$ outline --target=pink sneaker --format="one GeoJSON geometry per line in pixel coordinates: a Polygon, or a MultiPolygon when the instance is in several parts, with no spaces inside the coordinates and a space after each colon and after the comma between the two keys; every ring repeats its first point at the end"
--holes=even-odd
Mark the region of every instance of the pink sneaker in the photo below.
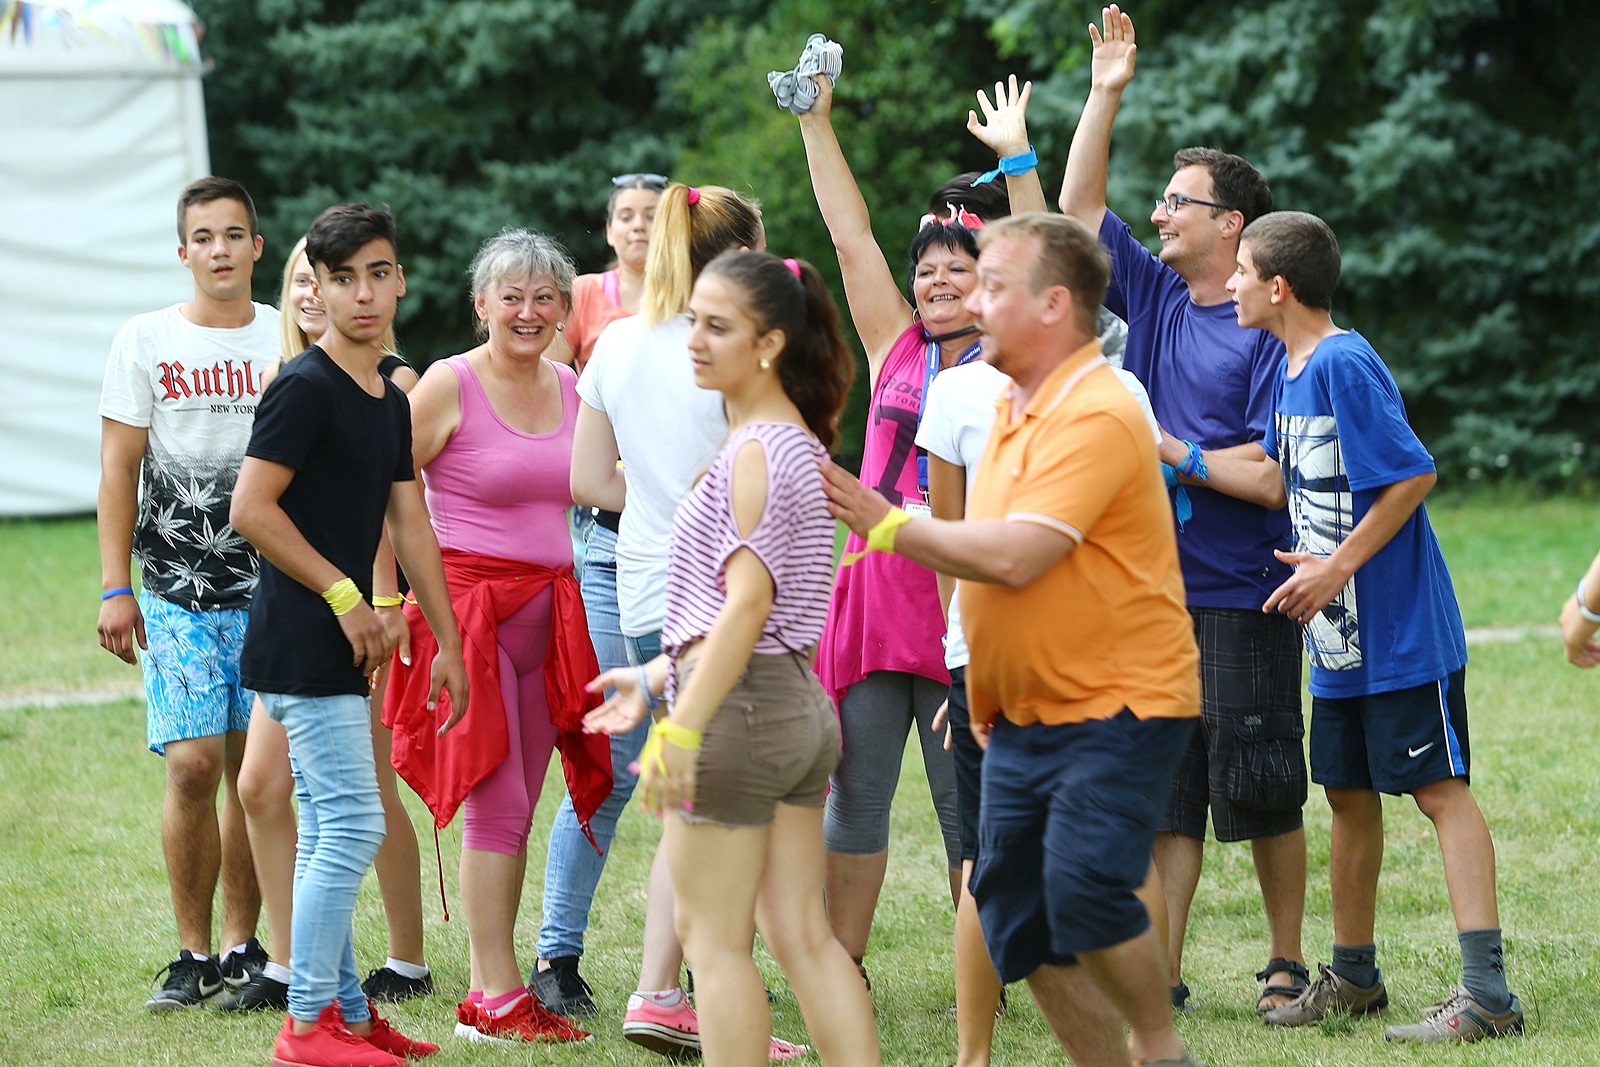
{"type": "Polygon", "coordinates": [[[670,1008],[659,1006],[653,1000],[635,993],[629,997],[622,1029],[625,1038],[650,1050],[674,1059],[697,1056],[700,1051],[698,1020],[686,996],[670,1008]]]}
{"type": "Polygon", "coordinates": [[[779,1063],[788,1061],[809,1054],[812,1050],[810,1046],[786,1041],[773,1036],[770,1040],[769,1047],[769,1062],[779,1063]]]}

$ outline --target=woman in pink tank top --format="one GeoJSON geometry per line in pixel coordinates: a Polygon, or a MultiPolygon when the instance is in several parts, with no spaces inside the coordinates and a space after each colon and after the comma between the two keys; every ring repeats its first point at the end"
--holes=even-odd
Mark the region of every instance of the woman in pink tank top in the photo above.
{"type": "MultiPolygon", "coordinates": [[[[944,840],[953,901],[959,894],[961,871],[954,764],[934,725],[950,685],[943,654],[945,619],[934,572],[886,553],[872,553],[839,570],[815,669],[839,707],[844,755],[834,777],[827,811],[828,910],[835,934],[859,964],[864,955],[887,863],[890,809],[907,734],[917,734],[944,840]]],[[[818,204],[838,252],[853,322],[867,352],[871,389],[860,479],[906,509],[929,514],[927,461],[914,446],[926,386],[941,370],[978,357],[977,329],[964,301],[976,286],[978,216],[953,205],[926,215],[910,249],[912,303],[907,301],[871,229],[870,216],[831,125],[832,83],[817,75],[818,99],[798,118],[818,204]]],[[[1011,109],[991,110],[984,99],[988,125],[969,119],[968,129],[1003,154],[1027,151],[1025,127],[1007,129],[1011,109]],[[1020,133],[1020,148],[1008,143],[1020,133]]],[[[1045,202],[1035,171],[1006,181],[1019,210],[1044,210],[1045,202]]],[[[865,542],[851,533],[844,559],[862,550],[865,542]]],[[[959,203],[970,203],[982,196],[969,185],[959,203]]],[[[989,198],[1008,214],[1005,195],[989,198]]]]}
{"type": "Polygon", "coordinates": [[[663,175],[635,173],[614,177],[607,204],[605,240],[615,254],[615,266],[601,273],[577,276],[573,286],[573,304],[565,336],[577,370],[582,371],[603,328],[616,319],[639,313],[644,284],[644,270],[650,232],[657,203],[669,180],[663,175]]]}
{"type": "MultiPolygon", "coordinates": [[[[549,701],[556,694],[545,678],[553,638],[589,649],[580,607],[573,626],[559,606],[578,602],[565,509],[572,505],[568,481],[577,408],[576,372],[543,356],[569,314],[574,267],[558,244],[544,235],[509,228],[485,244],[472,265],[474,306],[485,342],[470,351],[432,364],[412,395],[414,460],[425,484],[428,506],[457,601],[469,573],[490,605],[505,605],[494,619],[476,623],[477,613],[463,614],[464,640],[482,655],[498,655],[500,691],[481,695],[475,684],[470,722],[492,715],[505,717],[506,758],[465,793],[460,883],[470,942],[470,994],[458,1009],[459,1033],[474,1040],[573,1041],[589,1036],[569,1021],[545,1011],[524,987],[512,940],[532,818],[559,730],[549,701]],[[513,608],[516,587],[536,585],[544,575],[544,585],[513,608]]],[[[582,752],[562,747],[569,778],[582,752]]],[[[470,752],[441,759],[441,765],[477,755],[470,752]]]]}

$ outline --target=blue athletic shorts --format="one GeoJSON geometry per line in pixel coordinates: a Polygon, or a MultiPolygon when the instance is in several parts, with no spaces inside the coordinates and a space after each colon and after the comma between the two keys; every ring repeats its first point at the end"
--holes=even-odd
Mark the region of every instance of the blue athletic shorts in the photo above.
{"type": "Polygon", "coordinates": [[[1469,778],[1470,756],[1463,667],[1442,680],[1411,688],[1350,698],[1313,698],[1310,751],[1312,780],[1326,788],[1361,789],[1399,795],[1451,777],[1469,778]]]}
{"type": "Polygon", "coordinates": [[[162,756],[167,742],[220,735],[229,730],[246,731],[254,693],[241,685],[239,663],[248,616],[248,608],[194,612],[144,591],[139,595],[149,647],[142,656],[147,705],[147,742],[151,751],[162,756]]]}
{"type": "Polygon", "coordinates": [[[979,848],[970,882],[988,950],[1003,983],[1021,980],[1042,965],[1070,966],[1078,953],[1112,947],[1139,935],[1151,925],[1148,912],[1136,894],[1150,870],[1152,839],[1165,812],[1177,765],[1195,727],[1195,718],[1140,720],[1126,710],[1109,719],[1054,726],[1039,724],[1022,727],[997,719],[984,757],[979,848]]]}

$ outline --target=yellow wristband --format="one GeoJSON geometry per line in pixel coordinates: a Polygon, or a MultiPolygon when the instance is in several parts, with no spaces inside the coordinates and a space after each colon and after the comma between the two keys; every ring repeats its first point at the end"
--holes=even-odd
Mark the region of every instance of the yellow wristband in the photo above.
{"type": "Polygon", "coordinates": [[[667,719],[657,720],[653,725],[653,730],[659,734],[664,742],[684,751],[695,751],[700,749],[704,731],[687,727],[667,719]]]}
{"type": "Polygon", "coordinates": [[[344,616],[362,602],[362,595],[351,578],[342,579],[320,594],[336,616],[344,616]]]}
{"type": "Polygon", "coordinates": [[[373,607],[395,607],[403,605],[406,601],[404,596],[398,595],[387,596],[373,595],[371,602],[373,607]]]}
{"type": "Polygon", "coordinates": [[[896,532],[899,527],[911,521],[912,516],[898,507],[892,507],[883,519],[868,531],[866,542],[869,551],[893,552],[896,532]]]}

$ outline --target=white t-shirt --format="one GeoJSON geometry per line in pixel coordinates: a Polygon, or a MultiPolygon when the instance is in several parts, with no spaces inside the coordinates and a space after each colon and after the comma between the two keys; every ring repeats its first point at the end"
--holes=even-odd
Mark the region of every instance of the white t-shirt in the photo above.
{"type": "Polygon", "coordinates": [[[729,432],[721,393],[696,386],[686,342],[689,320],[682,315],[651,327],[639,315],[617,320],[604,328],[577,387],[580,400],[607,415],[614,432],[627,483],[627,503],[620,520],[617,545],[617,587],[621,629],[624,635],[638,638],[660,630],[665,616],[668,557],[675,509],[697,477],[707,469],[729,432]]]}
{"type": "MultiPolygon", "coordinates": [[[[940,372],[930,384],[915,445],[947,462],[965,469],[967,499],[971,498],[977,467],[995,418],[995,405],[1000,392],[1011,379],[981,359],[940,372]]],[[[960,623],[959,596],[951,597],[945,642],[945,662],[949,670],[967,666],[969,654],[960,623]]],[[[1161,435],[1146,390],[1131,373],[1115,367],[1115,373],[1139,401],[1158,444],[1161,435]]]]}
{"type": "Polygon", "coordinates": [[[148,431],[133,549],[145,589],[191,611],[246,607],[257,578],[256,552],[228,524],[231,495],[249,439],[262,383],[261,374],[279,355],[279,311],[256,303],[253,322],[238,328],[202,327],[186,319],[177,305],[131,318],[114,337],[107,362],[99,411],[102,417],[148,431]]]}

